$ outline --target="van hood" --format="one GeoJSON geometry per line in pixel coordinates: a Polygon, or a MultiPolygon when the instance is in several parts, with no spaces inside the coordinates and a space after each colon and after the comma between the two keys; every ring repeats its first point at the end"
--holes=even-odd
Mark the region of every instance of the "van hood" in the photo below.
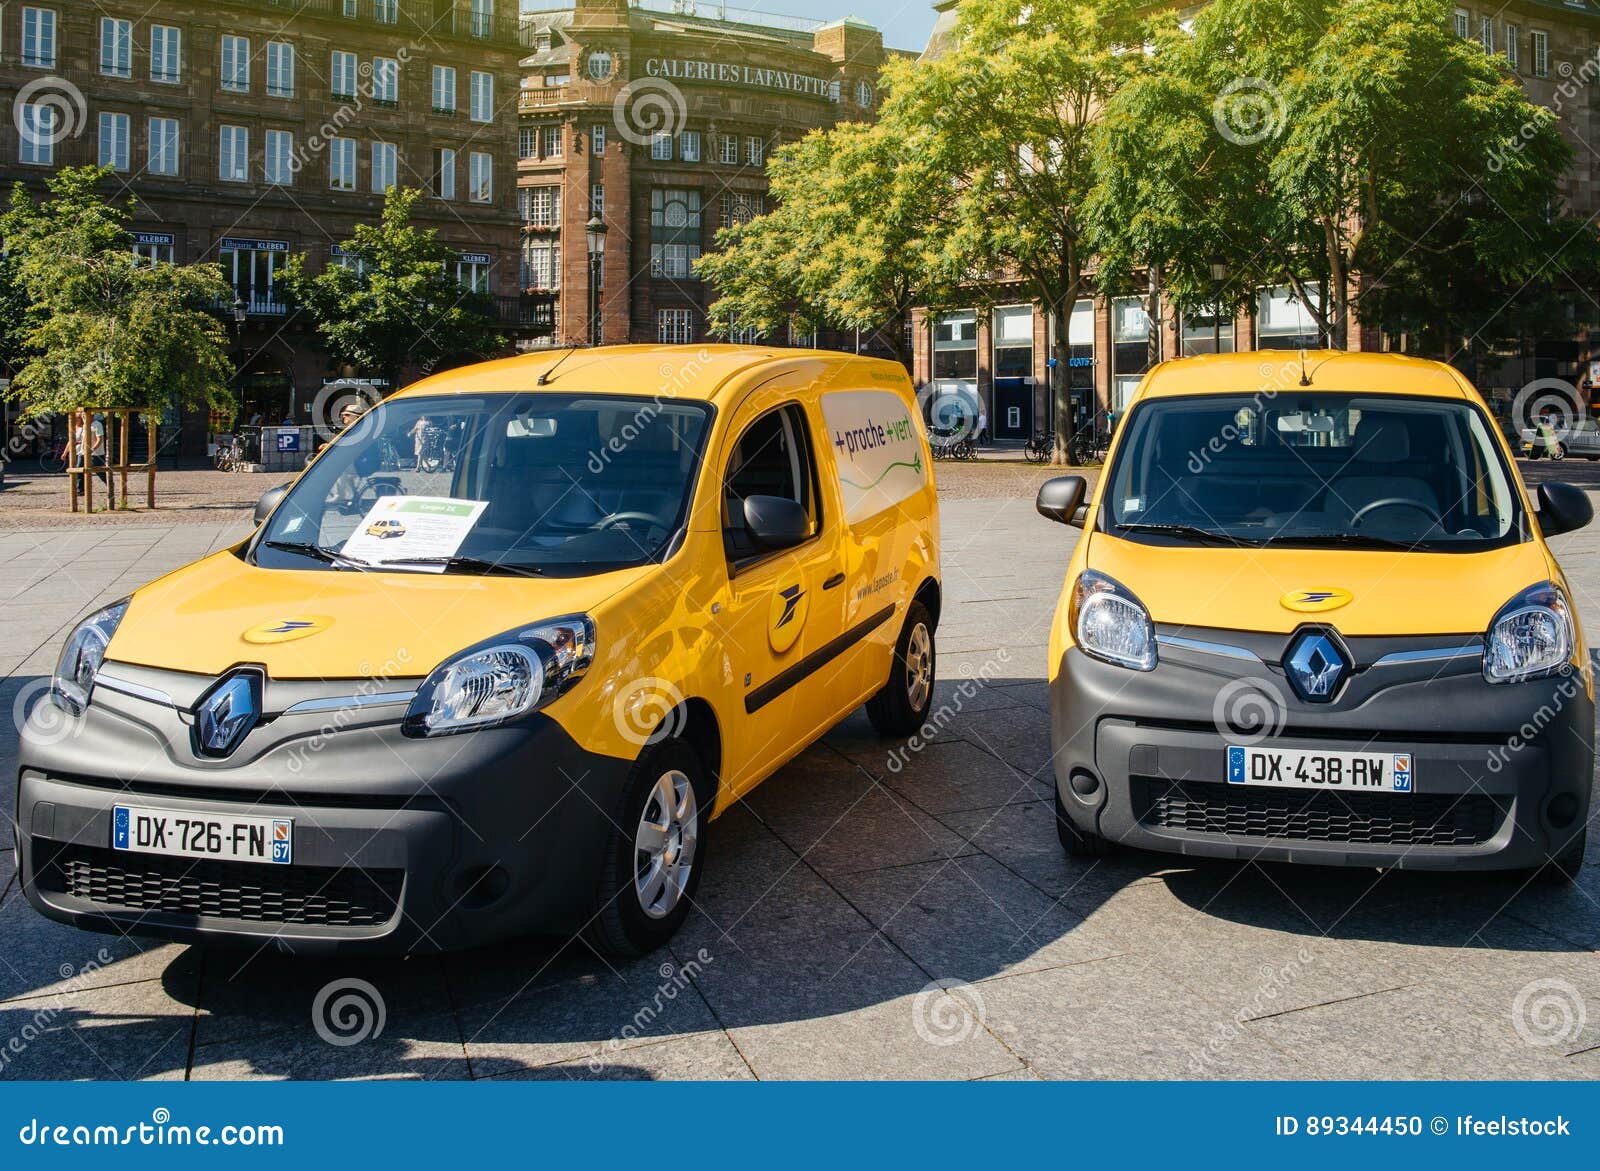
{"type": "Polygon", "coordinates": [[[1156,546],[1128,541],[1097,532],[1092,535],[1086,565],[1116,579],[1140,598],[1156,623],[1205,628],[1288,633],[1307,623],[1325,623],[1348,635],[1482,634],[1498,610],[1514,595],[1531,584],[1553,578],[1556,571],[1533,540],[1480,553],[1419,553],[1378,550],[1156,546]]]}
{"type": "Polygon", "coordinates": [[[255,567],[229,551],[214,554],[138,590],[109,646],[106,659],[157,668],[216,675],[240,663],[262,664],[273,679],[401,678],[425,676],[443,660],[473,644],[517,626],[593,608],[647,571],[645,566],[586,578],[483,577],[454,574],[264,569],[255,567]]]}

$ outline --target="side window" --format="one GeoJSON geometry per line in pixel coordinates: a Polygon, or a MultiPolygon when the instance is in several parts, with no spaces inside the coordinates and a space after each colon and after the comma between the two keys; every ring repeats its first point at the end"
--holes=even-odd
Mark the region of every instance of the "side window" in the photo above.
{"type": "Polygon", "coordinates": [[[820,528],[816,470],[804,412],[798,405],[786,405],[761,416],[741,434],[726,470],[723,489],[722,522],[728,559],[737,566],[755,559],[759,555],[745,528],[743,505],[745,498],[757,495],[778,496],[797,501],[811,516],[813,536],[820,528]]]}

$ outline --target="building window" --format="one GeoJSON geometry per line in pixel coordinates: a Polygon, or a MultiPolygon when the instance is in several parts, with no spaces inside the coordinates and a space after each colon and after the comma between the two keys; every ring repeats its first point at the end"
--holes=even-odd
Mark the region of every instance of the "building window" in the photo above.
{"type": "Polygon", "coordinates": [[[462,258],[457,261],[456,270],[456,280],[461,287],[471,292],[485,294],[490,291],[490,278],[491,264],[487,260],[479,258],[462,258]]]}
{"type": "Polygon", "coordinates": [[[373,19],[379,23],[392,24],[398,23],[399,15],[399,0],[372,0],[372,9],[373,19]]]}
{"type": "Polygon", "coordinates": [[[1547,32],[1536,30],[1531,32],[1530,39],[1532,72],[1534,76],[1542,78],[1548,76],[1549,68],[1549,41],[1547,32]]]}
{"type": "Polygon", "coordinates": [[[728,165],[738,165],[738,138],[733,135],[722,135],[720,142],[720,163],[728,165]]]}
{"type": "Polygon", "coordinates": [[[250,90],[250,66],[251,60],[250,41],[246,38],[225,34],[221,40],[221,62],[220,85],[224,91],[246,93],[250,90]]]}
{"type": "Polygon", "coordinates": [[[761,338],[761,334],[757,326],[742,326],[730,325],[728,340],[731,344],[742,345],[753,345],[758,344],[761,338]]]}
{"type": "Polygon", "coordinates": [[[179,123],[176,118],[152,117],[148,121],[147,169],[152,175],[173,177],[179,174],[179,123]]]}
{"type": "Polygon", "coordinates": [[[355,191],[357,184],[357,143],[352,139],[338,137],[329,139],[328,148],[329,170],[329,185],[331,189],[343,191],[355,191]]]}
{"type": "Polygon", "coordinates": [[[470,78],[471,92],[470,99],[471,103],[470,116],[472,121],[480,123],[491,123],[494,119],[494,76],[489,72],[473,71],[470,78]]]}
{"type": "Polygon", "coordinates": [[[171,264],[175,262],[175,244],[171,235],[156,233],[136,233],[133,253],[149,267],[162,263],[171,264]]]}
{"type": "Polygon", "coordinates": [[[764,213],[764,196],[759,193],[724,193],[720,199],[719,227],[728,228],[743,224],[764,213]]]}
{"type": "Polygon", "coordinates": [[[357,54],[345,51],[334,51],[331,58],[330,79],[330,88],[332,96],[339,98],[355,98],[357,94],[359,68],[357,54]]]}
{"type": "Polygon", "coordinates": [[[1519,67],[1519,53],[1520,31],[1519,26],[1507,23],[1505,31],[1505,56],[1509,67],[1515,72],[1519,67]]]}
{"type": "Polygon", "coordinates": [[[694,278],[692,263],[700,257],[699,245],[677,243],[659,244],[653,243],[651,247],[651,276],[664,279],[685,280],[694,278]]]}
{"type": "Polygon", "coordinates": [[[651,144],[651,159],[659,161],[670,161],[673,157],[673,136],[666,132],[657,132],[652,135],[651,144]]]}
{"type": "Polygon", "coordinates": [[[1465,9],[1455,9],[1453,16],[1455,35],[1461,39],[1470,39],[1471,34],[1470,27],[1470,15],[1465,9]]]}
{"type": "Polygon", "coordinates": [[[934,379],[971,380],[977,378],[977,316],[975,312],[967,311],[947,314],[937,319],[934,328],[934,379]]]}
{"type": "Polygon", "coordinates": [[[100,71],[103,75],[120,78],[132,78],[132,42],[133,32],[132,21],[107,17],[100,20],[100,71]]]}
{"type": "Polygon", "coordinates": [[[693,322],[692,309],[658,309],[658,343],[663,344],[687,344],[693,341],[693,322]]]}
{"type": "Polygon", "coordinates": [[[259,315],[280,315],[286,312],[286,305],[277,295],[277,280],[282,268],[286,249],[282,247],[269,247],[270,241],[224,240],[219,251],[219,259],[225,276],[230,282],[237,298],[245,302],[248,312],[259,315]]]}
{"type": "Polygon", "coordinates": [[[1494,27],[1492,17],[1485,16],[1480,20],[1479,39],[1485,52],[1491,55],[1494,51],[1494,27]]]}
{"type": "Polygon", "coordinates": [[[471,35],[480,39],[491,37],[494,19],[494,0],[471,0],[470,17],[470,25],[471,35]]]}
{"type": "Polygon", "coordinates": [[[432,107],[435,113],[453,114],[457,111],[456,96],[456,69],[450,66],[434,65],[432,69],[432,107]]]}
{"type": "Polygon", "coordinates": [[[1031,378],[1033,371],[1033,308],[1028,305],[998,308],[994,311],[991,332],[993,351],[993,378],[1031,378]]]}
{"type": "Polygon", "coordinates": [[[295,51],[293,45],[287,42],[275,41],[267,44],[267,92],[269,96],[283,98],[293,97],[295,89],[295,51]]]}
{"type": "Polygon", "coordinates": [[[542,227],[559,227],[561,187],[553,186],[523,188],[523,219],[530,225],[542,227]]]}
{"type": "Polygon", "coordinates": [[[692,263],[701,255],[700,238],[702,224],[701,191],[693,188],[662,188],[651,190],[651,276],[671,279],[688,279],[693,277],[692,263]]]}
{"type": "Polygon", "coordinates": [[[524,243],[522,265],[521,284],[524,289],[532,291],[547,291],[560,289],[560,247],[558,242],[547,239],[530,239],[524,243]]]}
{"type": "Polygon", "coordinates": [[[590,134],[591,148],[593,155],[600,156],[605,153],[607,138],[606,127],[602,124],[593,125],[590,134]]]}
{"type": "Polygon", "coordinates": [[[1235,324],[1228,311],[1212,309],[1204,312],[1183,314],[1181,325],[1181,344],[1183,357],[1190,357],[1201,354],[1230,353],[1235,349],[1235,324]]]}
{"type": "Polygon", "coordinates": [[[395,144],[374,141],[371,145],[371,191],[382,195],[397,184],[397,148],[395,144]]]}
{"type": "Polygon", "coordinates": [[[20,106],[18,124],[20,141],[19,161],[24,164],[50,166],[54,164],[54,145],[59,114],[54,107],[41,103],[28,103],[20,106]]]}
{"type": "Polygon", "coordinates": [[[56,62],[56,34],[57,14],[54,10],[26,6],[22,10],[22,64],[35,68],[54,69],[56,62]]]}
{"type": "Polygon", "coordinates": [[[591,217],[604,217],[605,210],[604,183],[592,183],[590,191],[589,213],[591,217]]]}
{"type": "MultiPolygon", "coordinates": [[[[1316,320],[1288,285],[1261,289],[1258,296],[1256,318],[1259,349],[1314,349],[1320,347],[1321,341],[1316,320]]],[[[1320,301],[1321,293],[1320,284],[1307,285],[1307,293],[1315,301],[1320,301]]]]}
{"type": "Polygon", "coordinates": [[[432,191],[436,197],[445,200],[454,200],[456,196],[456,151],[450,148],[436,148],[433,152],[432,177],[432,191]]]}
{"type": "Polygon", "coordinates": [[[872,107],[874,94],[872,85],[864,80],[856,82],[855,93],[855,99],[858,106],[865,109],[872,107]]]}
{"type": "Polygon", "coordinates": [[[1114,298],[1111,304],[1112,324],[1112,405],[1115,410],[1122,411],[1143,375],[1149,368],[1149,339],[1154,326],[1146,310],[1143,298],[1137,297],[1114,298]]]}
{"type": "Polygon", "coordinates": [[[701,158],[701,137],[698,131],[685,130],[679,136],[679,150],[681,159],[685,162],[699,162],[701,158]]]}
{"type": "Polygon", "coordinates": [[[1092,299],[1086,298],[1075,302],[1068,324],[1068,383],[1074,402],[1081,405],[1086,412],[1095,395],[1095,307],[1092,299]]]}
{"type": "Polygon", "coordinates": [[[472,202],[481,203],[491,203],[493,199],[493,156],[486,152],[472,152],[469,157],[469,197],[472,202]]]}
{"type": "Polygon", "coordinates": [[[549,126],[542,129],[542,156],[547,159],[562,157],[563,151],[561,130],[560,126],[549,126]]]}
{"type": "Polygon", "coordinates": [[[180,28],[155,24],[151,29],[150,48],[150,75],[152,81],[167,84],[178,84],[181,80],[181,48],[182,34],[180,28]]]}
{"type": "Polygon", "coordinates": [[[100,167],[109,167],[116,171],[123,172],[130,170],[130,117],[125,113],[101,112],[98,121],[98,162],[100,167]]]}
{"type": "Polygon", "coordinates": [[[292,186],[295,167],[294,156],[294,137],[291,132],[280,130],[267,130],[265,136],[265,177],[267,183],[280,186],[292,186]]]}
{"type": "Polygon", "coordinates": [[[249,131],[243,127],[223,125],[219,132],[218,175],[222,181],[242,183],[248,181],[249,149],[249,131]]]}
{"type": "Polygon", "coordinates": [[[372,60],[372,83],[374,104],[386,108],[397,108],[399,95],[398,74],[399,65],[396,59],[379,57],[372,60]]]}
{"type": "Polygon", "coordinates": [[[745,161],[747,165],[759,167],[764,165],[764,143],[761,137],[755,136],[747,136],[745,140],[745,161]]]}
{"type": "Polygon", "coordinates": [[[601,50],[595,50],[588,54],[586,65],[589,77],[596,82],[603,82],[610,77],[613,69],[613,56],[609,51],[601,50]]]}

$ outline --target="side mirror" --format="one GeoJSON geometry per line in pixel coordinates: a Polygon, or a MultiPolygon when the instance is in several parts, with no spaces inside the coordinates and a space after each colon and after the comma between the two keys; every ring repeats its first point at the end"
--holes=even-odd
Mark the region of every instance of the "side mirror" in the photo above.
{"type": "Polygon", "coordinates": [[[810,538],[811,521],[804,508],[793,500],[782,497],[755,495],[745,498],[743,506],[745,526],[752,540],[759,549],[770,552],[795,547],[810,538]]]}
{"type": "Polygon", "coordinates": [[[1087,482],[1083,476],[1070,475],[1053,478],[1045,482],[1039,489],[1036,502],[1037,511],[1047,518],[1059,523],[1081,527],[1084,522],[1078,511],[1086,504],[1087,482]]]}
{"type": "Polygon", "coordinates": [[[1549,537],[1583,528],[1593,521],[1594,511],[1588,492],[1568,483],[1552,481],[1539,484],[1536,493],[1540,529],[1545,537],[1549,537]]]}
{"type": "Polygon", "coordinates": [[[291,484],[285,483],[269,489],[260,496],[255,506],[254,513],[254,523],[258,526],[264,522],[288,492],[291,484]]]}

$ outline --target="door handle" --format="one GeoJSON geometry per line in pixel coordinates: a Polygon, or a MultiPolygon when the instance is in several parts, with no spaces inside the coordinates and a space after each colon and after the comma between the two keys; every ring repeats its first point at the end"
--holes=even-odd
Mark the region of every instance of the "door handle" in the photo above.
{"type": "Polygon", "coordinates": [[[845,573],[841,571],[835,574],[824,581],[822,588],[825,590],[830,590],[844,583],[846,579],[845,573]]]}

